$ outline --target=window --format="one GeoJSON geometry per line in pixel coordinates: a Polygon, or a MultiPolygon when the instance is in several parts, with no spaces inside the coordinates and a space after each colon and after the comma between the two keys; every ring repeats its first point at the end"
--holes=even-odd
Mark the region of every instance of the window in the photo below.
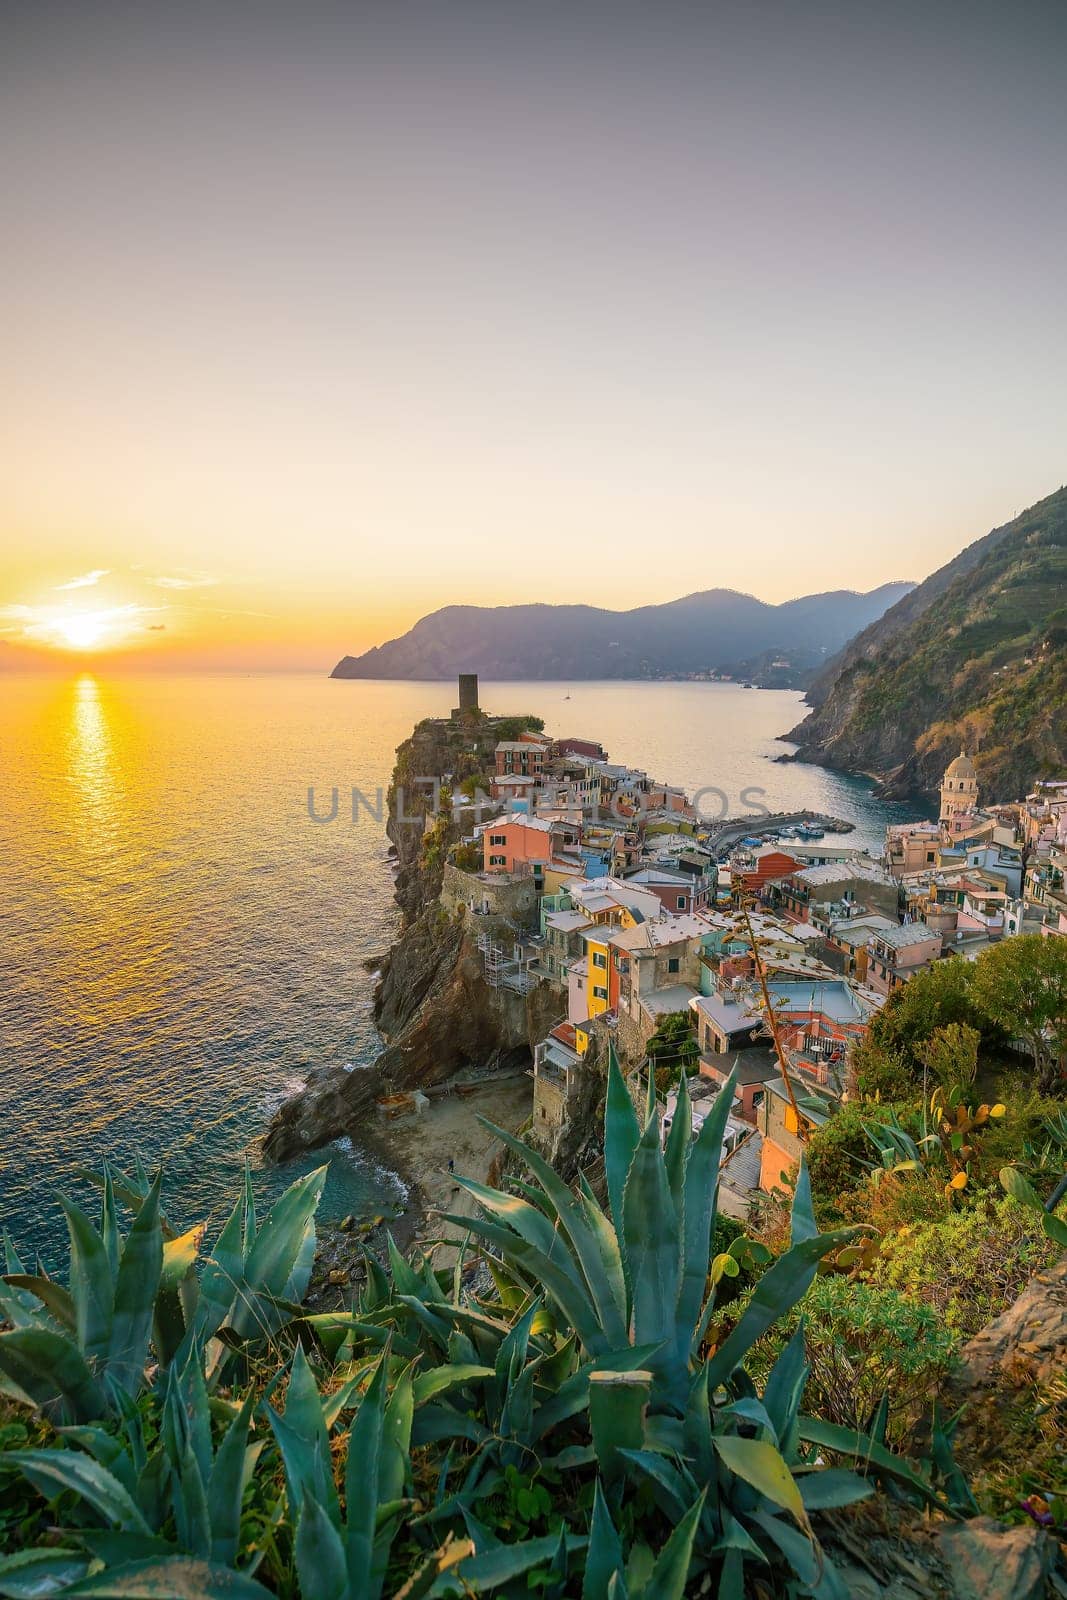
{"type": "Polygon", "coordinates": [[[592,991],[595,999],[607,1001],[608,993],[606,988],[599,986],[594,986],[592,991]]]}
{"type": "Polygon", "coordinates": [[[601,952],[594,952],[592,958],[592,965],[597,968],[602,969],[606,969],[607,961],[605,954],[601,952]]]}
{"type": "Polygon", "coordinates": [[[678,910],[684,910],[686,905],[686,897],[683,895],[678,895],[676,902],[676,906],[678,910]]]}
{"type": "Polygon", "coordinates": [[[668,973],[673,974],[677,974],[680,970],[680,958],[668,958],[668,973]]]}
{"type": "Polygon", "coordinates": [[[507,838],[505,834],[491,834],[489,841],[491,847],[498,846],[506,846],[507,838]]]}
{"type": "Polygon", "coordinates": [[[490,855],[489,860],[490,867],[497,866],[505,867],[507,858],[503,855],[490,855]]]}
{"type": "Polygon", "coordinates": [[[752,1099],[752,1106],[753,1112],[757,1110],[763,1105],[765,1097],[764,1091],[760,1090],[754,1092],[752,1099]]]}

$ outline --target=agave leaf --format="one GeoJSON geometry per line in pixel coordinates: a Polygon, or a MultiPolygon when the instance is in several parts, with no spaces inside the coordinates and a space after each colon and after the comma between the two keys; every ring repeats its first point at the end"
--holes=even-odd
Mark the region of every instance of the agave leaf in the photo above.
{"type": "Polygon", "coordinates": [[[561,1234],[552,1221],[537,1207],[518,1196],[505,1193],[464,1177],[457,1177],[456,1182],[475,1198],[483,1209],[498,1221],[538,1248],[559,1261],[564,1267],[573,1270],[572,1262],[561,1234]]]}
{"type": "Polygon", "coordinates": [[[76,1333],[76,1312],[72,1296],[62,1285],[44,1276],[12,1273],[5,1276],[3,1281],[14,1289],[31,1295],[41,1303],[58,1326],[67,1333],[76,1333]]]}
{"type": "Polygon", "coordinates": [[[132,1498],[116,1477],[98,1462],[77,1452],[59,1449],[9,1451],[4,1460],[17,1467],[47,1498],[52,1498],[62,1489],[72,1490],[106,1522],[121,1530],[148,1535],[152,1532],[132,1498]]]}
{"type": "Polygon", "coordinates": [[[623,1194],[626,1178],[640,1139],[640,1128],[635,1108],[619,1067],[614,1045],[609,1041],[608,1053],[609,1059],[605,1109],[604,1148],[605,1170],[610,1212],[617,1231],[621,1231],[623,1211],[623,1194]]]}
{"type": "Polygon", "coordinates": [[[91,1560],[84,1552],[56,1547],[25,1549],[0,1557],[0,1595],[7,1600],[35,1600],[62,1590],[85,1575],[91,1560]]]}
{"type": "Polygon", "coordinates": [[[188,1295],[182,1295],[186,1285],[195,1284],[195,1262],[205,1230],[205,1224],[199,1224],[180,1237],[164,1242],[161,1274],[154,1310],[153,1334],[157,1352],[163,1365],[169,1364],[178,1353],[187,1330],[188,1295]]]}
{"type": "Polygon", "coordinates": [[[645,1413],[652,1385],[652,1373],[645,1368],[621,1372],[603,1371],[592,1373],[589,1378],[589,1399],[590,1427],[601,1474],[608,1485],[616,1485],[626,1473],[623,1451],[640,1451],[644,1442],[645,1413]]]}
{"type": "Polygon", "coordinates": [[[683,1600],[696,1534],[704,1508],[707,1490],[702,1490],[676,1527],[657,1559],[641,1595],[643,1600],[683,1600]]]}
{"type": "MultiPolygon", "coordinates": [[[[555,1534],[508,1545],[498,1545],[458,1563],[451,1571],[438,1578],[429,1592],[430,1600],[455,1593],[458,1579],[462,1579],[469,1592],[477,1594],[497,1588],[552,1560],[556,1556],[559,1540],[555,1534]]],[[[566,1535],[566,1547],[568,1555],[576,1554],[585,1548],[588,1541],[584,1536],[566,1535]]]]}
{"type": "Polygon", "coordinates": [[[798,1476],[797,1483],[805,1508],[808,1512],[838,1508],[869,1497],[873,1494],[873,1487],[869,1482],[854,1472],[845,1469],[821,1468],[798,1476]]]}
{"type": "Polygon", "coordinates": [[[345,1539],[347,1571],[352,1594],[373,1596],[371,1585],[380,1479],[384,1446],[386,1377],[388,1358],[388,1349],[379,1361],[350,1430],[346,1470],[346,1522],[345,1539]]]}
{"type": "MultiPolygon", "coordinates": [[[[332,1522],[339,1527],[340,1513],[332,1467],[329,1440],[318,1389],[302,1348],[298,1343],[294,1353],[286,1395],[286,1408],[283,1416],[270,1407],[270,1420],[283,1457],[290,1507],[300,1507],[308,1494],[324,1509],[332,1522]]],[[[263,1232],[270,1226],[269,1218],[263,1232]]]]}
{"type": "Polygon", "coordinates": [[[818,1547],[789,1523],[780,1517],[757,1511],[751,1519],[769,1536],[790,1563],[808,1592],[817,1600],[850,1600],[849,1592],[834,1568],[823,1556],[818,1547]]]}
{"type": "Polygon", "coordinates": [[[763,1404],[784,1455],[789,1459],[795,1454],[797,1417],[809,1370],[806,1359],[805,1340],[805,1324],[802,1318],[800,1324],[779,1355],[769,1375],[764,1389],[763,1404]]]}
{"type": "Polygon", "coordinates": [[[106,1570],[80,1582],[64,1592],[76,1596],[92,1596],[96,1600],[272,1600],[271,1593],[249,1576],[212,1563],[177,1555],[169,1557],[133,1562],[117,1569],[106,1570]]]}
{"type": "Polygon", "coordinates": [[[810,1536],[811,1532],[802,1497],[792,1473],[777,1447],[769,1441],[732,1435],[717,1435],[714,1439],[715,1448],[728,1469],[757,1489],[762,1496],[791,1513],[810,1536]]]}
{"type": "Polygon", "coordinates": [[[263,1296],[284,1297],[286,1289],[306,1254],[306,1236],[311,1229],[313,1252],[314,1227],[313,1218],[320,1199],[327,1171],[324,1165],[293,1183],[276,1203],[256,1235],[244,1263],[243,1279],[229,1318],[229,1324],[238,1337],[249,1338],[271,1333],[277,1324],[277,1317],[263,1302],[263,1296]]]}
{"type": "Polygon", "coordinates": [[[55,1422],[91,1421],[106,1413],[109,1408],[103,1391],[74,1343],[63,1334],[46,1328],[27,1327],[0,1334],[0,1370],[30,1401],[38,1406],[55,1422]]]}
{"type": "Polygon", "coordinates": [[[195,1454],[187,1438],[183,1451],[179,1471],[173,1481],[175,1485],[174,1507],[179,1546],[184,1552],[201,1559],[209,1559],[211,1550],[211,1531],[206,1486],[195,1454]]]}
{"type": "Polygon", "coordinates": [[[110,1529],[78,1529],[78,1536],[93,1556],[110,1568],[124,1566],[132,1562],[169,1557],[179,1553],[173,1544],[159,1536],[117,1531],[110,1529]]]}
{"type": "Polygon", "coordinates": [[[795,1183],[793,1203],[791,1213],[791,1244],[797,1244],[806,1239],[817,1237],[819,1231],[814,1214],[811,1186],[806,1161],[802,1156],[795,1183]]]}
{"type": "Polygon", "coordinates": [[[379,1474],[379,1501],[397,1500],[403,1496],[405,1482],[409,1474],[410,1443],[414,1408],[412,1371],[410,1366],[404,1370],[396,1384],[386,1406],[382,1434],[381,1463],[379,1474]]]}
{"type": "Polygon", "coordinates": [[[624,1571],[624,1557],[621,1540],[612,1519],[598,1479],[594,1491],[594,1501],[582,1590],[582,1600],[607,1600],[609,1583],[612,1577],[624,1571]]]}
{"type": "Polygon", "coordinates": [[[633,1337],[635,1342],[663,1344],[665,1350],[650,1363],[654,1371],[664,1372],[669,1360],[668,1346],[675,1340],[675,1314],[681,1267],[679,1222],[670,1193],[659,1138],[659,1117],[654,1115],[642,1134],[625,1185],[623,1201],[623,1241],[633,1292],[633,1337]]]}
{"type": "Polygon", "coordinates": [[[212,1464],[208,1481],[211,1530],[211,1559],[223,1565],[234,1565],[239,1546],[241,1509],[244,1486],[249,1427],[256,1398],[254,1391],[249,1393],[224,1435],[212,1464]]]}
{"type": "Polygon", "coordinates": [[[572,1276],[544,1253],[504,1228],[477,1218],[463,1218],[447,1213],[440,1213],[444,1220],[469,1229],[476,1236],[490,1244],[498,1245],[506,1261],[515,1262],[540,1282],[573,1327],[587,1350],[594,1355],[609,1347],[605,1336],[594,1305],[584,1287],[576,1284],[572,1276]]]}
{"type": "Polygon", "coordinates": [[[243,1254],[246,1260],[255,1241],[257,1231],[257,1219],[250,1163],[246,1157],[244,1169],[244,1198],[242,1244],[243,1254]]]}
{"type": "Polygon", "coordinates": [[[303,1600],[345,1600],[353,1593],[348,1584],[344,1548],[339,1532],[325,1511],[310,1492],[306,1492],[301,1506],[295,1542],[295,1559],[303,1600]]]}
{"type": "Polygon", "coordinates": [[[703,1363],[691,1385],[683,1423],[684,1452],[699,1482],[709,1484],[718,1477],[717,1463],[713,1447],[707,1363],[703,1363]]]}
{"type": "Polygon", "coordinates": [[[443,1403],[436,1404],[430,1403],[420,1407],[413,1418],[412,1437],[414,1445],[418,1446],[447,1440],[451,1441],[466,1439],[477,1444],[483,1444],[493,1437],[489,1430],[473,1416],[464,1414],[443,1403]]]}
{"type": "Polygon", "coordinates": [[[205,1342],[216,1334],[226,1320],[244,1276],[244,1258],[241,1244],[245,1201],[242,1197],[235,1204],[205,1264],[200,1277],[200,1292],[193,1325],[196,1337],[205,1342]]]}
{"type": "Polygon", "coordinates": [[[619,1238],[614,1227],[586,1185],[586,1191],[580,1193],[578,1202],[584,1214],[587,1224],[599,1250],[604,1270],[613,1299],[620,1309],[623,1327],[628,1326],[630,1303],[619,1238]]]}
{"type": "Polygon", "coordinates": [[[805,1240],[789,1249],[764,1273],[736,1327],[709,1360],[709,1386],[712,1391],[725,1382],[759,1337],[804,1295],[814,1279],[819,1260],[853,1236],[854,1230],[844,1229],[805,1240]]]}
{"type": "Polygon", "coordinates": [[[851,1458],[859,1465],[871,1467],[903,1484],[924,1501],[958,1520],[960,1516],[906,1462],[870,1438],[853,1430],[815,1418],[803,1416],[798,1421],[799,1438],[803,1441],[851,1458]]]}
{"type": "Polygon", "coordinates": [[[678,1215],[682,1214],[684,1203],[684,1182],[687,1159],[692,1141],[692,1126],[691,1105],[687,1078],[684,1071],[681,1075],[674,1117],[665,1144],[665,1163],[671,1195],[678,1215]]]}
{"type": "Polygon", "coordinates": [[[551,1166],[537,1151],[484,1118],[479,1118],[514,1154],[519,1156],[533,1173],[556,1212],[561,1227],[570,1241],[576,1260],[597,1310],[601,1326],[610,1341],[622,1343],[626,1336],[626,1303],[617,1297],[617,1279],[605,1267],[600,1240],[589,1222],[582,1206],[551,1166]]]}
{"type": "Polygon", "coordinates": [[[103,1186],[101,1220],[101,1234],[112,1275],[113,1283],[116,1278],[120,1259],[120,1242],[114,1186],[109,1165],[105,1160],[103,1168],[103,1186]]]}
{"type": "Polygon", "coordinates": [[[541,1437],[564,1421],[585,1409],[589,1401],[589,1380],[591,1373],[600,1370],[628,1371],[648,1365],[658,1349],[657,1345],[627,1346],[618,1351],[607,1352],[582,1366],[562,1383],[556,1393],[538,1407],[535,1419],[535,1437],[541,1437]]]}
{"type": "Polygon", "coordinates": [[[83,1210],[61,1193],[58,1198],[66,1217],[70,1242],[70,1290],[75,1309],[78,1345],[87,1362],[105,1362],[109,1351],[113,1311],[114,1289],[111,1266],[104,1242],[83,1210]]]}
{"type": "Polygon", "coordinates": [[[704,1302],[716,1207],[717,1186],[723,1136],[735,1089],[737,1071],[734,1067],[725,1082],[691,1147],[685,1173],[684,1196],[681,1218],[683,1232],[681,1282],[677,1298],[676,1323],[676,1360],[680,1370],[684,1367],[686,1356],[698,1341],[694,1337],[704,1302]]]}
{"type": "Polygon", "coordinates": [[[467,1385],[475,1380],[494,1376],[494,1369],[476,1364],[448,1364],[421,1373],[415,1378],[413,1386],[415,1406],[419,1406],[443,1391],[460,1384],[467,1385]]]}
{"type": "Polygon", "coordinates": [[[114,1288],[114,1306],[108,1343],[107,1368],[109,1380],[121,1389],[134,1394],[140,1388],[149,1346],[156,1293],[162,1268],[163,1252],[158,1200],[163,1174],[159,1171],[124,1241],[114,1288]]]}
{"type": "Polygon", "coordinates": [[[669,1520],[678,1523],[683,1517],[690,1494],[695,1491],[695,1484],[691,1475],[680,1465],[663,1454],[651,1449],[622,1449],[621,1454],[651,1483],[655,1499],[669,1520]]]}
{"type": "Polygon", "coordinates": [[[394,1596],[392,1600],[422,1600],[430,1591],[436,1578],[444,1574],[459,1562],[474,1554],[473,1541],[458,1539],[449,1534],[444,1544],[435,1552],[420,1563],[411,1576],[394,1596]]]}

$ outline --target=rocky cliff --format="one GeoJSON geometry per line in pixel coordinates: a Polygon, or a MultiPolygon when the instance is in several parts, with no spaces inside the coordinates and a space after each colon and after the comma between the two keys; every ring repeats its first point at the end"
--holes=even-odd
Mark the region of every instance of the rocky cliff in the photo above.
{"type": "Polygon", "coordinates": [[[1061,711],[1067,697],[1067,489],[1062,489],[971,546],[901,601],[846,647],[808,693],[814,710],[786,736],[798,743],[797,759],[875,775],[888,795],[935,790],[948,760],[965,744],[974,755],[983,796],[989,800],[1017,798],[1036,777],[1067,765],[1067,722],[1061,711]]]}
{"type": "Polygon", "coordinates": [[[471,826],[473,813],[461,804],[463,786],[488,790],[493,754],[498,739],[515,737],[522,726],[540,726],[536,719],[494,719],[483,716],[461,722],[427,720],[399,747],[390,788],[387,832],[396,860],[395,894],[403,920],[400,936],[380,962],[374,1016],[386,1046],[371,1068],[351,1072],[329,1069],[312,1074],[304,1090],[281,1107],[272,1120],[264,1147],[278,1161],[343,1135],[361,1138],[378,1098],[393,1091],[433,1086],[470,1067],[489,1068],[529,1062],[531,1041],[542,1037],[558,1016],[559,999],[537,986],[527,996],[487,985],[475,927],[462,911],[450,915],[439,898],[447,853],[471,826]]]}

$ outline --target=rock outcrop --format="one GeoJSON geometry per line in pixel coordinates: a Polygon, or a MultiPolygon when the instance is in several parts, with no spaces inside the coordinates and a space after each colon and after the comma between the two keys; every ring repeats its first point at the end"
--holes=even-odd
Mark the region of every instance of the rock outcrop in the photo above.
{"type": "Polygon", "coordinates": [[[537,985],[527,995],[487,985],[474,922],[461,908],[450,914],[440,900],[448,849],[472,826],[471,812],[453,808],[452,793],[466,778],[487,792],[495,744],[536,720],[479,718],[423,721],[397,751],[386,828],[396,860],[395,894],[403,919],[399,936],[387,954],[376,959],[375,1019],[386,1046],[370,1068],[353,1072],[329,1068],[311,1075],[304,1090],[283,1105],[272,1120],[263,1148],[272,1159],[281,1160],[347,1134],[364,1141],[368,1126],[374,1127],[375,1101],[393,1091],[424,1088],[444,1082],[466,1068],[490,1069],[529,1063],[531,1046],[558,1018],[559,998],[537,985]]]}

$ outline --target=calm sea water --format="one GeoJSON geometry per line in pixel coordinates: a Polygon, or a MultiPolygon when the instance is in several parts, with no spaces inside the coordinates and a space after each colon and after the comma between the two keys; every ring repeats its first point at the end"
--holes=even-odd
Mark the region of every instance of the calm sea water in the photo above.
{"type": "MultiPolygon", "coordinates": [[[[64,1235],[53,1194],[57,1185],[79,1193],[79,1172],[110,1154],[123,1165],[139,1149],[147,1162],[166,1160],[168,1210],[175,1221],[217,1220],[231,1202],[246,1155],[265,1199],[309,1165],[264,1170],[256,1146],[271,1112],[316,1065],[365,1065],[378,1047],[371,1012],[373,982],[361,961],[386,947],[396,927],[384,833],[364,812],[355,826],[344,798],[354,784],[368,794],[387,784],[395,748],[419,717],[447,712],[456,697],[453,685],[341,682],[311,676],[7,678],[0,709],[0,1218],[24,1249],[60,1259],[64,1235]],[[334,785],[343,795],[338,822],[317,826],[308,816],[309,785],[325,814],[334,785]]],[[[600,737],[612,755],[690,789],[716,784],[739,810],[742,789],[762,789],[768,809],[817,808],[857,821],[856,841],[878,844],[887,819],[907,814],[872,800],[868,785],[811,767],[773,764],[778,735],[798,720],[799,695],[712,684],[482,685],[482,703],[492,710],[537,712],[551,729],[600,737]]],[[[403,1198],[397,1180],[345,1145],[328,1148],[330,1171],[322,1213],[376,1212],[403,1198]]]]}

